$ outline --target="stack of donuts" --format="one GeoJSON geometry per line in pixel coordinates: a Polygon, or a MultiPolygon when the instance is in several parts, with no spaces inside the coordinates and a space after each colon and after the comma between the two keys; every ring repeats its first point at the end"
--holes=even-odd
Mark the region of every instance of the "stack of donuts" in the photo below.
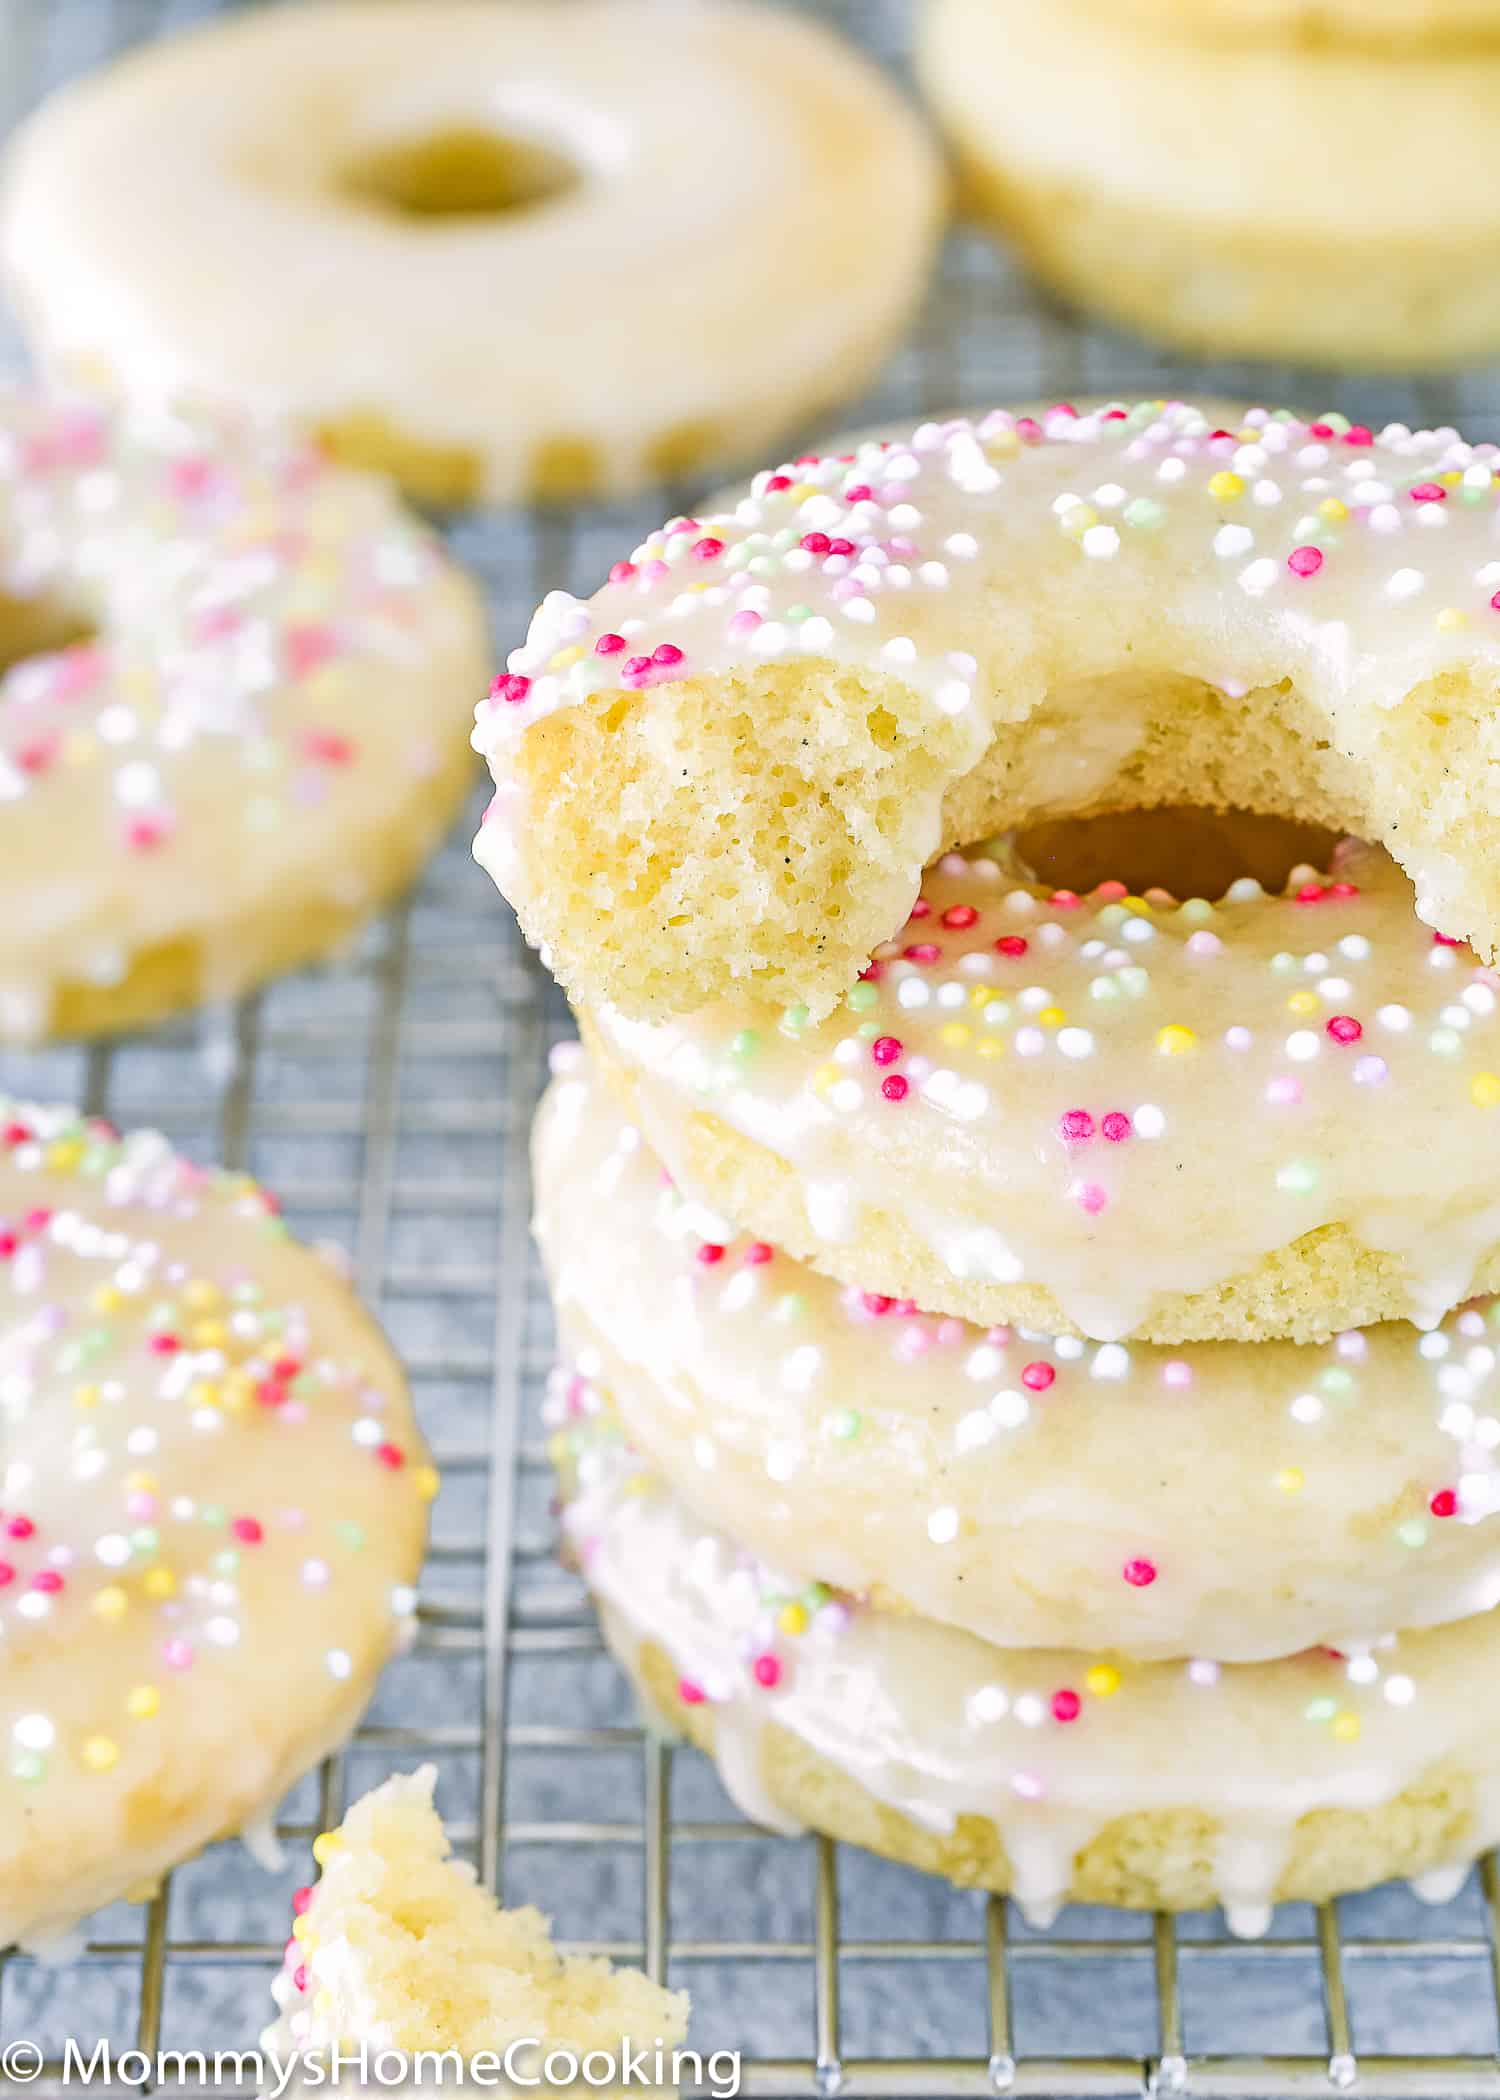
{"type": "Polygon", "coordinates": [[[1439,432],[1157,402],[960,418],[782,465],[721,514],[676,518],[618,563],[591,600],[551,593],[478,718],[498,790],[476,846],[575,1002],[585,1046],[564,1050],[536,1129],[537,1227],[567,1351],[551,1397],[567,1544],[651,1710],[713,1753],[731,1793],[761,1822],[826,1832],[1016,1898],[1040,1921],[1070,1898],[1176,1909],[1220,1901],[1239,1932],[1262,1930],[1272,1905],[1403,1875],[1442,1899],[1500,1827],[1500,1299],[1500,800],[1500,453],[1439,432]],[[1220,869],[1179,877],[1222,812],[1220,869]]]}

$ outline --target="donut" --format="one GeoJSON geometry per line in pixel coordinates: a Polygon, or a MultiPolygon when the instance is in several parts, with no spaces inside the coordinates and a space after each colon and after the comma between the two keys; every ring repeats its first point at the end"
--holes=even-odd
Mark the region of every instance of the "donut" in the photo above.
{"type": "MultiPolygon", "coordinates": [[[[272,1987],[280,2016],[262,2037],[262,2047],[280,2062],[349,2047],[455,2050],[464,2061],[534,2039],[581,2053],[597,2050],[618,2058],[621,2044],[668,2051],[684,2037],[687,1994],[664,1990],[635,1969],[612,1967],[598,1956],[560,1956],[553,1948],[544,1918],[533,1908],[501,1910],[467,1863],[455,1858],[433,1802],[436,1769],[430,1765],[386,1780],[351,1806],[339,1828],[322,1833],[312,1848],[322,1873],[314,1886],[298,1891],[285,1961],[272,1987]]],[[[619,2092],[631,2083],[590,2078],[589,2089],[619,2092]]]]}
{"type": "Polygon", "coordinates": [[[715,1209],[844,1281],[982,1323],[1001,1321],[1106,1340],[1320,1339],[1384,1318],[1431,1322],[1480,1288],[1500,1287],[1500,974],[1416,919],[1409,881],[1381,850],[1344,840],[1323,871],[1297,867],[1279,895],[1241,876],[1215,904],[1104,880],[1082,895],[1038,880],[1004,839],[968,856],[950,852],[928,871],[911,917],[824,1021],[766,1011],[742,993],[674,1021],[635,1021],[606,1006],[583,1020],[602,1068],[675,1176],[715,1209]]]}
{"type": "Polygon", "coordinates": [[[0,217],[5,274],[34,349],[49,369],[151,394],[161,387],[233,394],[301,419],[344,460],[394,473],[418,499],[441,504],[618,494],[730,454],[757,457],[824,405],[855,394],[894,342],[917,298],[946,200],[938,155],[908,105],[858,52],[812,21],[726,0],[685,8],[650,0],[587,0],[563,12],[545,0],[434,0],[416,10],[365,0],[261,9],[148,47],[53,98],[18,135],[0,217]]]}
{"type": "Polygon", "coordinates": [[[466,741],[474,685],[488,658],[482,606],[473,587],[376,481],[331,468],[306,443],[209,410],[105,410],[83,399],[0,391],[0,834],[9,881],[0,938],[0,1042],[135,1028],[200,1000],[223,1000],[344,944],[363,920],[411,877],[446,829],[469,784],[466,741]]]}
{"type": "Polygon", "coordinates": [[[1203,9],[1177,0],[1139,0],[1122,8],[1076,0],[1042,11],[1021,0],[928,0],[919,41],[919,75],[955,150],[968,209],[1008,239],[1053,290],[1128,326],[1197,354],[1258,356],[1406,372],[1491,357],[1500,345],[1500,295],[1490,288],[1500,252],[1499,153],[1486,114],[1500,85],[1500,18],[1488,0],[1387,0],[1371,10],[1347,0],[1328,8],[1301,0],[1237,0],[1203,9]]]}
{"type": "Polygon", "coordinates": [[[588,602],[552,591],[479,712],[475,735],[497,785],[476,849],[576,1002],[638,1016],[683,1014],[740,989],[767,1005],[827,1015],[910,912],[924,865],[944,849],[1060,815],[1163,804],[1235,807],[1345,830],[1385,845],[1415,884],[1419,915],[1493,961],[1500,938],[1500,810],[1489,780],[1500,753],[1500,555],[1494,449],[1455,436],[1253,410],[1227,429],[1188,404],[1148,403],[1019,419],[1004,412],[919,426],[906,443],[861,445],[852,457],[809,457],[760,477],[733,515],[674,520],[620,563],[588,602]]]}
{"type": "Polygon", "coordinates": [[[292,1783],[349,1735],[383,1664],[414,1627],[416,1578],[435,1486],[396,1359],[336,1268],[288,1235],[272,1198],[246,1175],[194,1166],[151,1131],[122,1137],[100,1120],[0,1098],[0,1735],[8,1781],[0,1802],[0,1942],[45,1943],[106,1902],[150,1893],[163,1874],[206,1844],[264,1818],[292,1783]]]}
{"type": "Polygon", "coordinates": [[[1222,1902],[1237,1933],[1263,1932],[1274,1900],[1318,1900],[1400,1874],[1436,1901],[1455,1894],[1467,1864],[1500,1833],[1500,1625],[1493,1613],[1341,1653],[1320,1649],[1272,1662],[1224,1666],[1203,1660],[1141,1663],[1086,1650],[1010,1651],[768,1565],[675,1499],[601,1414],[565,1421],[563,1535],[598,1606],[606,1640],[660,1718],[712,1753],[726,1787],[750,1819],[784,1831],[815,1829],[972,1886],[1010,1892],[1033,1924],[1047,1925],[1067,1899],[1173,1911],[1222,1902]]]}
{"type": "Polygon", "coordinates": [[[590,1413],[590,1388],[607,1396],[627,1435],[690,1505],[768,1561],[1010,1648],[1103,1648],[1142,1658],[1210,1655],[1228,1663],[1261,1662],[1323,1643],[1347,1649],[1385,1633],[1464,1617],[1500,1604],[1500,1300],[1464,1307],[1428,1333],[1392,1322],[1326,1344],[1097,1345],[921,1313],[907,1300],[839,1286],[683,1196],[574,1051],[558,1071],[535,1128],[536,1230],[567,1355],[590,1413]]]}

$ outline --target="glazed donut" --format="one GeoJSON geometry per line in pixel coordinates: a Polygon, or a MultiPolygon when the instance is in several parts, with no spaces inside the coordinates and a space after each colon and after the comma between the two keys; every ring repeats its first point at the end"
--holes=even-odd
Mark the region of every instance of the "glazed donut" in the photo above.
{"type": "Polygon", "coordinates": [[[813,412],[856,393],[906,322],[940,226],[945,192],[937,155],[912,112],[862,55],[811,21],[730,0],[587,0],[564,11],[542,0],[445,0],[411,9],[371,0],[256,10],[147,47],[50,101],[17,140],[0,231],[11,288],[35,349],[50,368],[150,394],[160,387],[227,392],[302,419],[345,460],[394,472],[419,499],[440,503],[612,494],[734,454],[756,457],[813,412]]]}
{"type": "Polygon", "coordinates": [[[470,781],[465,739],[473,689],[489,653],[478,594],[378,482],[328,468],[306,444],[203,412],[106,411],[11,390],[0,395],[0,723],[0,835],[8,881],[0,944],[0,1041],[135,1027],[197,1000],[226,999],[342,944],[373,909],[407,882],[446,829],[470,781]]]}
{"type": "Polygon", "coordinates": [[[1409,883],[1381,850],[1344,841],[1325,872],[1297,868],[1280,896],[1244,876],[1215,905],[1104,881],[1082,896],[1036,880],[1004,841],[969,857],[947,854],[927,874],[911,919],[821,1024],[731,996],[682,1021],[633,1021],[606,1007],[584,1020],[602,1068],[675,1176],[712,1207],[841,1280],[980,1322],[1007,1321],[1107,1340],[1318,1339],[1384,1318],[1430,1323],[1478,1289],[1500,1285],[1500,976],[1414,917],[1409,883]]]}
{"type": "Polygon", "coordinates": [[[1322,1899],[1396,1875],[1419,1876],[1418,1892],[1445,1901],[1500,1829],[1500,1623],[1490,1614],[1437,1630],[1387,1639],[1347,1656],[1320,1649],[1279,1661],[1222,1668],[1208,1661],[1139,1663],[1074,1651],[1004,1651],[951,1628],[877,1607],[765,1565],[675,1501],[601,1417],[574,1422],[564,1474],[563,1532],[599,1607],[607,1642],[660,1716],[713,1754],[726,1787],[752,1819],[783,1830],[814,1828],[971,1885],[1011,1892],[1033,1923],[1046,1925],[1066,1899],[1175,1911],[1221,1901],[1236,1932],[1264,1931],[1274,1899],[1322,1899]]]}
{"type": "Polygon", "coordinates": [[[1500,561],[1494,448],[1392,425],[1377,436],[1334,415],[1312,424],[1256,409],[1227,431],[1190,406],[1151,404],[922,425],[906,443],[802,461],[762,477],[734,515],[675,521],[639,549],[586,604],[553,591],[479,714],[476,738],[498,786],[476,848],[575,1000],[638,1015],[682,1014],[735,990],[825,1016],[909,913],[924,864],[945,848],[1052,815],[1183,802],[1290,816],[1382,841],[1415,883],[1420,916],[1493,958],[1500,935],[1500,811],[1489,776],[1500,755],[1500,561]]]}
{"type": "Polygon", "coordinates": [[[1488,1302],[1454,1313],[1428,1335],[1392,1322],[1315,1349],[1289,1343],[1101,1346],[927,1315],[888,1295],[844,1289],[707,1213],[664,1180],[635,1127],[625,1124],[574,1051],[560,1070],[535,1128],[536,1230],[570,1363],[609,1395],[627,1434],[690,1505],[767,1559],[1009,1647],[1099,1647],[1142,1657],[1198,1655],[1245,1663],[1465,1616],[1500,1603],[1500,1310],[1488,1302]]]}
{"type": "Polygon", "coordinates": [[[955,148],[969,207],[1003,234],[1053,288],[1130,326],[1200,354],[1261,356],[1407,372],[1492,356],[1499,345],[1500,155],[1487,114],[1500,87],[1500,15],[1488,0],[1388,0],[1372,10],[1348,0],[1315,9],[1302,0],[1240,0],[1203,9],[1180,0],[1139,0],[1122,8],[1075,0],[1042,11],[1023,0],[928,0],[918,65],[927,93],[955,148]]]}
{"type": "Polygon", "coordinates": [[[0,1395],[5,1421],[0,1479],[0,1730],[10,1779],[0,1803],[0,1943],[46,1941],[107,1901],[149,1893],[162,1874],[209,1842],[262,1818],[296,1779],[349,1734],[382,1665],[414,1625],[414,1583],[435,1487],[396,1360],[336,1269],[287,1235],[271,1198],[246,1176],[192,1166],[150,1131],[121,1138],[103,1123],[3,1099],[0,1103],[0,1395]]]}
{"type": "Polygon", "coordinates": [[[399,2050],[449,2048],[466,2060],[536,2036],[555,2046],[618,2054],[621,2042],[672,2049],[686,2031],[687,1995],[664,1990],[635,1969],[613,1970],[602,1957],[558,1956],[536,1909],[500,1910],[467,1863],[455,1858],[433,1803],[435,1769],[428,1766],[388,1780],[352,1805],[339,1828],[322,1834],[313,1844],[322,1878],[297,1894],[284,1966],[271,1987],[281,2015],[262,2035],[262,2046],[283,2061],[294,2055],[313,2058],[352,2043],[399,2050]]]}

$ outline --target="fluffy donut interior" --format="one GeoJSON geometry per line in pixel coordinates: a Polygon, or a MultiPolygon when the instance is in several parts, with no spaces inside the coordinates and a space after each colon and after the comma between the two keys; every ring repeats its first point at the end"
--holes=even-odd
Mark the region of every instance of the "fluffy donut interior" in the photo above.
{"type": "Polygon", "coordinates": [[[1362,711],[1331,741],[1331,723],[1286,681],[1234,696],[1196,679],[1131,669],[1067,682],[1011,702],[1004,722],[941,717],[905,683],[876,672],[805,661],[660,685],[645,697],[612,693],[541,720],[523,740],[515,763],[525,786],[523,920],[570,991],[642,1013],[690,1012],[724,988],[724,969],[769,1001],[827,1012],[882,941],[903,924],[925,864],[941,850],[1048,818],[1174,804],[1279,817],[1379,840],[1438,903],[1459,894],[1472,922],[1500,924],[1500,813],[1475,792],[1477,767],[1500,760],[1500,716],[1492,693],[1456,672],[1413,689],[1398,708],[1362,711]]]}

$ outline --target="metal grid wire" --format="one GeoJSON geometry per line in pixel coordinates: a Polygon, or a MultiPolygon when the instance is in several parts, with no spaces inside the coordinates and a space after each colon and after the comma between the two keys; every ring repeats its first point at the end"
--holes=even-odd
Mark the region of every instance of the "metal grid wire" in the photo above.
{"type": "MultiPolygon", "coordinates": [[[[227,1846],[182,1869],[145,1909],[116,1906],[65,1967],[14,1956],[0,1965],[0,2041],[36,2038],[53,2060],[30,2092],[58,2092],[64,2036],[144,2049],[247,2046],[266,2015],[292,1887],[309,1876],[309,1838],[383,1772],[433,1759],[449,1828],[491,1887],[551,1911],[563,1940],[632,1961],[693,1991],[697,2045],[745,2050],[744,2089],[757,2094],[1300,2095],[1500,2096],[1500,1873],[1492,1856],[1444,1911],[1429,1914],[1399,1890],[1279,1912],[1271,1938],[1246,1948],[1209,1917],[1172,1921],[1074,1909],[1058,1935],[1032,1934],[1007,1907],[818,1840],[775,1839],[738,1818],[705,1762],[642,1734],[577,1584],[554,1564],[538,1405],[551,1329],[528,1237],[525,1131],[566,1013],[466,852],[467,826],[347,965],[284,982],[241,1004],[117,1046],[0,1057],[0,1085],[162,1127],[193,1151],[251,1167],[277,1187],[302,1230],[341,1240],[410,1368],[417,1402],[444,1471],[415,1652],[391,1667],[355,1743],[296,1791],[277,1826],[288,1860],[270,1875],[227,1846]]],[[[1477,435],[1500,435],[1500,387],[1493,372],[1415,388],[1288,370],[1185,367],[1058,313],[981,241],[956,234],[914,336],[849,423],[978,401],[1190,389],[1341,406],[1366,420],[1460,421],[1477,435]]],[[[546,587],[588,588],[623,544],[694,492],[666,490],[645,506],[459,521],[450,536],[488,586],[503,647],[546,587]]],[[[0,0],[0,128],[67,76],[213,9],[210,0],[0,0]]],[[[904,0],[806,0],[900,69],[911,24],[904,0]]]]}

